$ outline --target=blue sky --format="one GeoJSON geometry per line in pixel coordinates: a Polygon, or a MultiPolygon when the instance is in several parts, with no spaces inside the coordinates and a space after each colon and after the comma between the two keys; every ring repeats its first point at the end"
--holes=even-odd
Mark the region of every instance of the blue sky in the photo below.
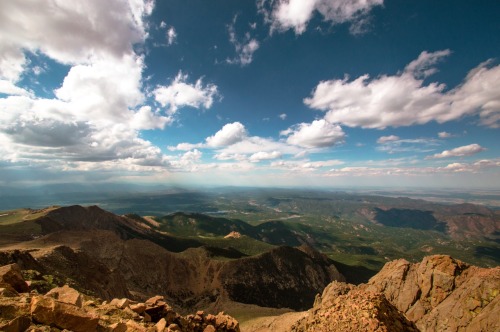
{"type": "Polygon", "coordinates": [[[40,2],[23,0],[0,3],[0,186],[41,185],[59,183],[127,183],[181,185],[321,186],[330,188],[352,186],[499,188],[500,94],[500,2],[493,1],[284,0],[167,0],[163,1],[137,0],[81,1],[55,0],[40,2]]]}

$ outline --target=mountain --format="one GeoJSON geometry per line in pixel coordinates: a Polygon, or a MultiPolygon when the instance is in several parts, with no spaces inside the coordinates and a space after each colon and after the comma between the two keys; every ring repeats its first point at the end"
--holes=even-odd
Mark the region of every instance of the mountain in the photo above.
{"type": "MultiPolygon", "coordinates": [[[[345,264],[338,264],[311,246],[311,237],[317,242],[328,234],[314,233],[312,226],[278,220],[267,220],[251,225],[237,219],[218,218],[195,213],[176,213],[154,218],[131,214],[119,216],[96,207],[69,206],[44,209],[11,211],[3,214],[0,227],[0,271],[7,270],[7,276],[0,283],[0,308],[12,308],[0,311],[0,325],[29,322],[16,316],[9,296],[20,297],[27,301],[45,303],[52,308],[52,300],[26,293],[27,289],[6,285],[21,274],[30,283],[30,289],[44,295],[55,287],[67,285],[96,299],[98,309],[104,301],[123,298],[140,303],[156,295],[162,296],[165,303],[181,313],[203,310],[214,314],[223,310],[242,318],[241,331],[248,331],[308,331],[495,331],[500,329],[496,319],[500,310],[500,267],[487,268],[475,266],[444,255],[425,256],[418,264],[402,259],[390,261],[364,284],[354,285],[346,283],[342,271],[353,281],[356,273],[365,272],[345,264]],[[294,247],[280,244],[294,241],[301,245],[294,247]],[[12,264],[17,264],[19,271],[10,273],[12,264]],[[297,310],[281,316],[276,315],[291,310],[297,310]],[[274,315],[269,319],[261,316],[274,315]]],[[[368,236],[378,226],[346,225],[353,231],[352,244],[342,244],[355,248],[369,248],[364,242],[371,240],[368,236]]],[[[462,213],[488,214],[477,207],[464,205],[460,207],[462,213]]],[[[412,223],[412,211],[389,211],[412,223]]],[[[419,229],[422,237],[442,232],[435,229],[419,229]]],[[[395,239],[385,246],[404,245],[405,239],[395,239]]],[[[431,214],[421,211],[420,216],[425,216],[433,228],[431,214]]],[[[344,220],[328,219],[331,224],[342,224],[344,220]]],[[[449,215],[457,213],[454,207],[449,215]]],[[[31,324],[34,315],[29,312],[31,324]]],[[[374,251],[369,257],[377,257],[374,251]]]]}
{"type": "Polygon", "coordinates": [[[316,294],[333,280],[343,280],[343,276],[337,271],[332,260],[308,247],[295,248],[287,246],[275,247],[264,253],[248,257],[234,248],[205,246],[194,240],[175,237],[156,230],[148,221],[137,216],[117,216],[94,206],[87,207],[71,206],[51,210],[32,221],[41,226],[41,235],[36,239],[13,244],[0,255],[3,264],[17,263],[25,270],[35,270],[42,274],[54,274],[58,280],[70,280],[74,286],[105,299],[116,297],[128,297],[134,299],[142,299],[158,294],[165,296],[174,305],[184,308],[207,306],[216,301],[226,300],[277,308],[305,309],[311,305],[316,294]]]}
{"type": "MultiPolygon", "coordinates": [[[[481,268],[467,264],[444,255],[427,256],[420,263],[410,263],[405,260],[396,260],[390,262],[366,284],[356,285],[335,281],[328,285],[320,296],[318,296],[312,309],[300,315],[291,316],[296,320],[290,323],[290,315],[273,317],[271,322],[274,326],[287,325],[286,329],[272,329],[276,332],[293,331],[352,331],[356,332],[379,331],[395,332],[402,331],[438,332],[445,331],[500,331],[500,322],[497,317],[500,310],[500,267],[492,268],[481,268]]],[[[261,320],[255,324],[249,323],[241,325],[244,329],[258,331],[263,326],[270,324],[269,320],[261,320]]]]}
{"type": "Polygon", "coordinates": [[[155,219],[158,223],[158,229],[169,233],[186,236],[224,236],[234,231],[252,238],[256,240],[275,245],[283,245],[298,246],[307,242],[304,236],[289,229],[289,227],[279,220],[264,222],[258,225],[253,226],[243,221],[235,219],[219,218],[197,213],[188,213],[179,212],[155,219]]]}
{"type": "Polygon", "coordinates": [[[447,256],[429,256],[419,263],[410,263],[405,260],[399,260],[387,263],[381,271],[369,281],[365,290],[383,293],[388,300],[409,319],[414,322],[421,331],[454,331],[462,329],[470,331],[492,331],[500,329],[498,318],[500,311],[500,299],[499,295],[500,281],[500,267],[488,269],[472,266],[447,256]]]}

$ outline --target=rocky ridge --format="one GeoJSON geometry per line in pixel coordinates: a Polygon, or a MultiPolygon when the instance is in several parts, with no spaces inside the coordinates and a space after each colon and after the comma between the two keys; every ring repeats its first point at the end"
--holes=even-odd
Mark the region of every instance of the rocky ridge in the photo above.
{"type": "Polygon", "coordinates": [[[310,310],[308,315],[300,320],[292,326],[291,331],[295,332],[310,331],[360,331],[383,332],[397,332],[401,331],[412,332],[418,331],[414,324],[410,321],[380,293],[370,292],[365,291],[352,285],[338,282],[332,282],[324,291],[322,295],[318,297],[314,307],[310,310]]]}
{"type": "Polygon", "coordinates": [[[194,314],[182,316],[166,303],[162,296],[155,296],[142,303],[125,298],[120,299],[116,298],[108,302],[87,296],[68,286],[54,288],[44,295],[40,295],[36,291],[28,292],[29,287],[22,277],[20,268],[16,263],[1,267],[0,275],[2,279],[0,290],[0,330],[8,332],[27,331],[34,332],[57,331],[62,330],[78,332],[104,331],[109,332],[168,332],[172,331],[195,332],[213,332],[217,331],[240,332],[239,323],[233,318],[221,312],[216,315],[206,314],[202,311],[198,311],[194,314]]]}
{"type": "Polygon", "coordinates": [[[306,245],[298,248],[284,246],[275,248],[262,254],[243,258],[236,249],[228,248],[211,248],[203,246],[191,247],[178,252],[168,250],[174,238],[167,238],[132,217],[117,216],[94,206],[86,207],[73,206],[53,210],[35,221],[41,225],[45,235],[34,240],[20,243],[0,252],[0,264],[18,263],[24,270],[34,270],[46,275],[48,271],[56,271],[58,278],[80,290],[84,290],[106,300],[124,297],[141,300],[160,293],[172,304],[187,309],[206,307],[221,299],[268,307],[304,310],[312,305],[315,295],[333,280],[345,280],[330,259],[306,245]],[[213,257],[219,255],[224,259],[213,257]]]}
{"type": "Polygon", "coordinates": [[[500,267],[487,269],[469,265],[445,255],[426,256],[420,263],[411,263],[405,260],[398,260],[387,263],[381,271],[371,279],[367,284],[362,286],[365,290],[383,293],[388,300],[410,320],[414,322],[421,331],[500,331],[500,324],[497,317],[500,312],[500,267]]]}
{"type": "Polygon", "coordinates": [[[255,324],[242,324],[242,331],[266,331],[266,326],[292,326],[285,329],[272,329],[276,332],[322,331],[339,332],[343,331],[366,332],[389,332],[410,331],[433,332],[454,332],[459,331],[482,332],[500,331],[500,323],[498,319],[500,311],[500,268],[479,268],[443,255],[427,256],[420,263],[411,263],[405,260],[398,260],[387,263],[382,270],[366,284],[355,285],[334,281],[326,287],[321,296],[317,297],[313,308],[301,315],[296,315],[296,323],[290,323],[290,314],[260,320],[255,324]]]}

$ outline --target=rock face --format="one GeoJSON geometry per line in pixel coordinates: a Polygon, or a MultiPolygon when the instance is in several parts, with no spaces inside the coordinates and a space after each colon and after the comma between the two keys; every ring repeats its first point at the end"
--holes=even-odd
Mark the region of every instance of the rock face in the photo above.
{"type": "Polygon", "coordinates": [[[364,332],[398,332],[402,331],[411,332],[417,332],[418,330],[412,322],[411,322],[385,298],[383,294],[366,291],[355,286],[343,283],[332,282],[324,291],[321,297],[318,297],[316,303],[307,316],[297,322],[290,330],[295,332],[304,331],[324,331],[339,332],[343,331],[364,332]]]}
{"type": "Polygon", "coordinates": [[[302,248],[280,247],[269,252],[257,256],[229,262],[221,272],[221,279],[225,291],[227,291],[230,299],[237,302],[250,303],[265,306],[279,308],[285,307],[297,310],[304,310],[311,306],[314,300],[314,296],[333,280],[344,280],[343,276],[339,273],[333,264],[329,263],[326,257],[310,248],[302,248]]]}
{"type": "Polygon", "coordinates": [[[0,284],[6,284],[13,288],[16,291],[21,293],[29,291],[29,288],[27,284],[24,280],[22,276],[20,267],[15,263],[0,267],[0,284]]]}
{"type": "Polygon", "coordinates": [[[380,292],[399,310],[405,313],[408,319],[414,322],[421,331],[500,331],[500,324],[498,318],[500,311],[500,267],[489,269],[471,266],[448,256],[437,255],[425,257],[421,263],[412,264],[405,260],[398,260],[387,263],[381,271],[371,279],[368,284],[363,286],[367,291],[380,292]]]}

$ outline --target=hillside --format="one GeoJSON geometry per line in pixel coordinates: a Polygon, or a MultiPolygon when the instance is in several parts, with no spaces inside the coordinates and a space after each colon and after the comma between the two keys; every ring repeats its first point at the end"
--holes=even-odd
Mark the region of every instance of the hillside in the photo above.
{"type": "Polygon", "coordinates": [[[304,309],[311,305],[316,295],[332,280],[343,280],[343,276],[336,269],[332,260],[310,248],[274,247],[260,254],[249,257],[236,249],[228,247],[209,247],[195,240],[175,237],[156,230],[142,218],[117,216],[94,206],[88,207],[73,206],[52,210],[32,221],[42,228],[37,239],[11,244],[0,256],[2,264],[17,263],[24,269],[35,270],[44,275],[51,271],[60,280],[68,280],[79,289],[85,290],[102,298],[127,297],[134,299],[142,299],[158,294],[165,296],[174,305],[184,309],[210,305],[217,301],[233,301],[269,307],[281,308],[304,309]],[[179,252],[183,245],[189,249],[179,252]],[[258,277],[265,274],[265,278],[258,277]]]}

